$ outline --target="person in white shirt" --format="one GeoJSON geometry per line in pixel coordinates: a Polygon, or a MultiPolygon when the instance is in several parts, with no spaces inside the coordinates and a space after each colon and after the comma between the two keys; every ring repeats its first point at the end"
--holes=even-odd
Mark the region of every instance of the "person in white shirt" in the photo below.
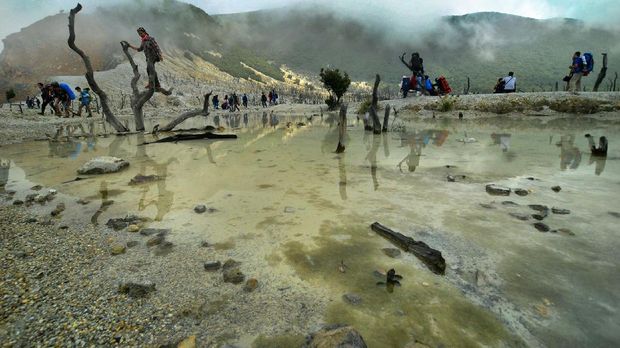
{"type": "Polygon", "coordinates": [[[507,77],[504,77],[504,93],[514,93],[516,90],[516,79],[514,76],[514,72],[510,71],[507,77]]]}

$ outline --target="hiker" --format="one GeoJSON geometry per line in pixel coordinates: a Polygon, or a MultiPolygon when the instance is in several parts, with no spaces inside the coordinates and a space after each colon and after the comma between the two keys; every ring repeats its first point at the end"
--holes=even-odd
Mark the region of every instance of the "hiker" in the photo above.
{"type": "Polygon", "coordinates": [[[261,104],[263,108],[267,108],[268,107],[267,104],[267,97],[264,92],[261,92],[261,104]]]}
{"type": "Polygon", "coordinates": [[[54,82],[53,81],[52,86],[55,99],[54,103],[54,107],[57,116],[61,117],[60,106],[62,105],[64,110],[65,118],[67,118],[70,116],[69,111],[71,108],[71,102],[75,99],[75,95],[69,85],[63,82],[62,83],[54,82]]]}
{"type": "Polygon", "coordinates": [[[514,93],[516,90],[516,77],[514,77],[514,72],[511,71],[507,76],[503,78],[504,84],[503,89],[503,93],[514,93]]]}
{"type": "Polygon", "coordinates": [[[214,109],[219,109],[219,99],[218,95],[216,95],[212,97],[212,102],[214,109]]]}
{"type": "Polygon", "coordinates": [[[42,104],[41,108],[41,112],[37,113],[40,115],[44,115],[45,114],[45,110],[48,104],[53,108],[53,98],[54,100],[52,87],[50,84],[46,85],[42,84],[44,83],[39,82],[37,85],[41,92],[42,104]]]}
{"type": "Polygon", "coordinates": [[[141,43],[140,47],[136,47],[130,44],[127,46],[139,52],[144,52],[147,64],[147,72],[149,79],[149,83],[144,87],[147,89],[152,88],[151,83],[153,79],[155,84],[154,88],[158,91],[166,95],[168,95],[161,87],[155,68],[155,63],[163,61],[163,55],[155,39],[149,35],[143,27],[138,27],[137,32],[141,39],[141,43]]]}
{"type": "MultiPolygon", "coordinates": [[[[248,107],[248,98],[246,94],[244,93],[242,97],[242,101],[243,105],[247,110],[248,107]]],[[[246,116],[247,118],[247,113],[246,116]]]]}
{"type": "Polygon", "coordinates": [[[223,110],[227,110],[229,107],[229,99],[228,95],[225,95],[224,99],[224,103],[223,101],[221,108],[223,110]]]}
{"type": "Polygon", "coordinates": [[[425,87],[426,92],[430,95],[433,96],[437,96],[438,94],[437,90],[436,90],[435,86],[432,82],[428,75],[424,75],[425,87]]]}
{"type": "Polygon", "coordinates": [[[90,107],[90,100],[91,98],[88,87],[87,89],[86,87],[83,91],[79,86],[74,89],[78,92],[80,104],[79,103],[78,112],[74,115],[81,117],[81,113],[83,108],[85,107],[89,118],[92,117],[92,113],[90,107]]]}
{"type": "Polygon", "coordinates": [[[494,94],[503,93],[504,91],[504,87],[505,83],[504,78],[499,78],[495,86],[494,87],[494,94]]]}
{"type": "Polygon", "coordinates": [[[269,105],[273,105],[273,94],[271,90],[268,94],[268,97],[269,105]]]}
{"type": "Polygon", "coordinates": [[[275,91],[274,89],[273,94],[273,101],[274,105],[278,105],[278,100],[279,96],[278,95],[275,91]]]}
{"type": "Polygon", "coordinates": [[[567,85],[567,91],[571,92],[576,93],[581,89],[581,79],[583,72],[583,62],[580,50],[574,53],[572,59],[572,63],[569,67],[571,70],[571,77],[567,85]]]}
{"type": "Polygon", "coordinates": [[[408,68],[412,71],[413,74],[412,79],[419,83],[418,84],[422,91],[425,91],[424,70],[423,64],[423,60],[418,52],[414,52],[411,56],[409,63],[407,63],[404,59],[406,52],[400,58],[401,62],[408,68]]]}
{"type": "Polygon", "coordinates": [[[408,94],[410,87],[410,79],[408,76],[404,75],[403,75],[400,86],[402,94],[403,94],[403,98],[406,98],[408,94]]]}
{"type": "Polygon", "coordinates": [[[240,111],[239,104],[239,99],[235,92],[234,94],[233,92],[231,99],[233,101],[229,104],[231,104],[231,112],[238,111],[240,111]]]}

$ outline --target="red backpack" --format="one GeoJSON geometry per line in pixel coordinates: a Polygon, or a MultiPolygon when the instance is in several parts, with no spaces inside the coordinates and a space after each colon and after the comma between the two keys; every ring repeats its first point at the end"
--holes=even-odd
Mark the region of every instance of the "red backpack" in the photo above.
{"type": "Polygon", "coordinates": [[[438,80],[438,84],[440,89],[443,94],[447,94],[451,93],[452,90],[444,76],[440,76],[438,80]]]}

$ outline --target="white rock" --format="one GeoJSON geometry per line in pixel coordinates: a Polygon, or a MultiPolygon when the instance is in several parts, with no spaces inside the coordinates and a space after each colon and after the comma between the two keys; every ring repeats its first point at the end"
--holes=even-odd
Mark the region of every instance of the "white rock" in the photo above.
{"type": "Polygon", "coordinates": [[[115,157],[107,156],[103,156],[94,158],[87,162],[78,169],[78,174],[97,174],[114,173],[119,171],[129,166],[129,162],[123,159],[115,157]]]}

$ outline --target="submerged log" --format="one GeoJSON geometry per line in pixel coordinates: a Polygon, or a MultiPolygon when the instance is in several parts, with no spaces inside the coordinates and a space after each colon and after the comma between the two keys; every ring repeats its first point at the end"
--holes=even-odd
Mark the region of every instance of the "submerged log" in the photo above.
{"type": "Polygon", "coordinates": [[[398,232],[393,231],[377,222],[375,222],[371,225],[371,229],[404,251],[412,253],[426,265],[433,273],[441,275],[445,274],[445,269],[446,265],[440,251],[433,249],[423,242],[417,241],[398,232]]]}
{"type": "Polygon", "coordinates": [[[109,123],[114,127],[117,132],[127,132],[130,130],[122,124],[115,116],[112,112],[107,101],[107,94],[99,87],[94,78],[93,68],[89,57],[80,49],[76,46],[75,41],[76,36],[75,33],[75,15],[82,10],[82,5],[78,3],[76,7],[70,10],[69,21],[69,31],[68,46],[82,58],[86,69],[85,77],[92,91],[99,96],[105,119],[109,123]]]}
{"type": "Polygon", "coordinates": [[[164,138],[151,142],[146,142],[142,144],[145,145],[159,143],[166,143],[173,142],[175,143],[181,141],[199,140],[208,139],[236,139],[238,135],[232,134],[216,134],[209,132],[194,134],[176,134],[176,135],[164,138]]]}
{"type": "Polygon", "coordinates": [[[385,107],[384,120],[382,130],[382,132],[386,132],[388,131],[388,127],[390,112],[390,105],[388,104],[387,103],[385,107]]]}

